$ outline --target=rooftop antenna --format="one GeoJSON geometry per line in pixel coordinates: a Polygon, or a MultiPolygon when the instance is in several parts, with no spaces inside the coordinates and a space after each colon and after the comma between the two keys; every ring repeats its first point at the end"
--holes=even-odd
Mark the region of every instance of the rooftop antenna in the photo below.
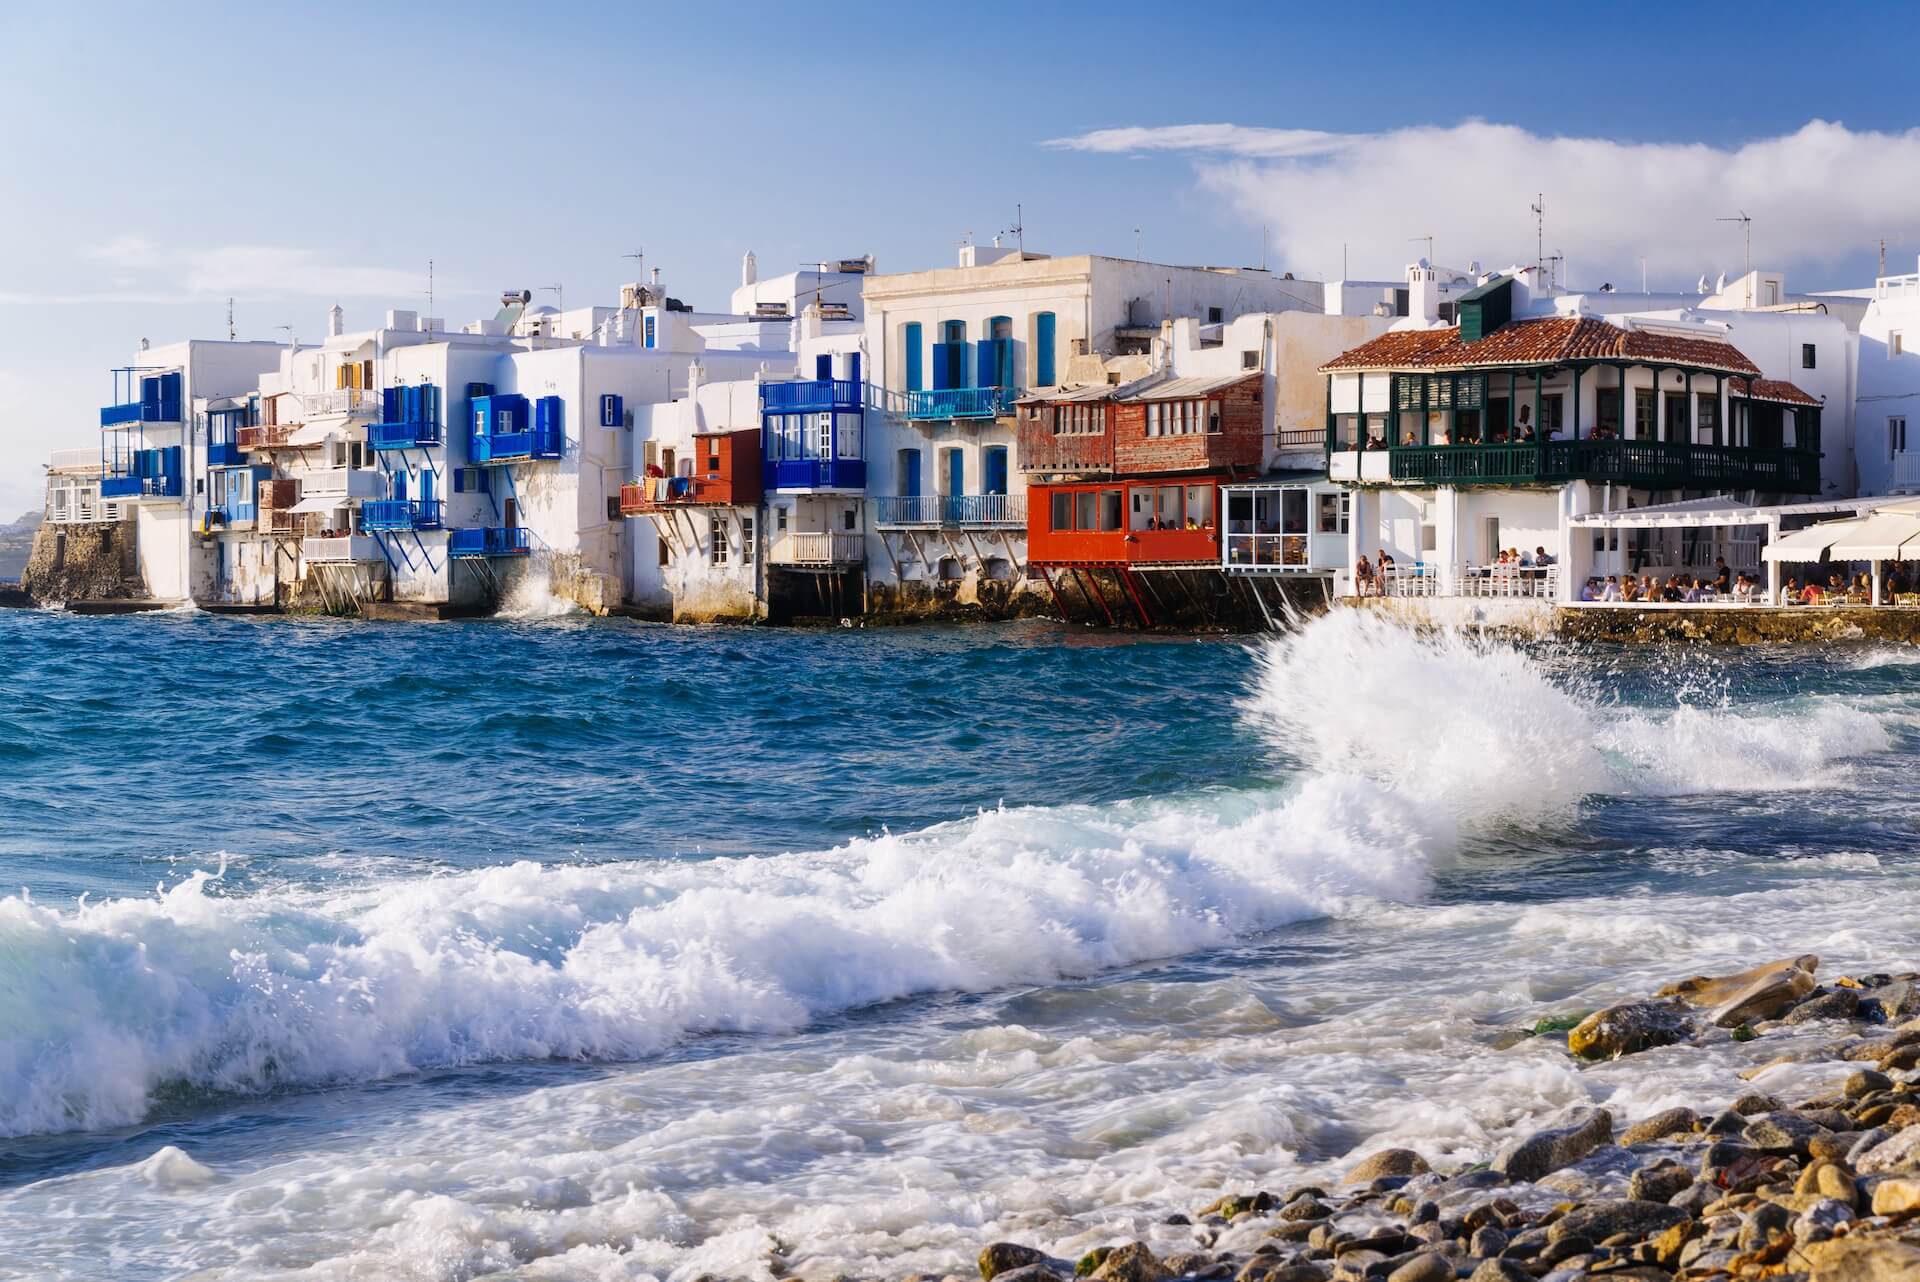
{"type": "Polygon", "coordinates": [[[1544,270],[1545,260],[1543,245],[1544,211],[1544,193],[1538,193],[1534,204],[1530,207],[1536,219],[1536,282],[1540,273],[1544,270]]]}
{"type": "MultiPolygon", "coordinates": [[[[236,335],[234,320],[233,297],[229,296],[227,300],[227,316],[228,338],[229,342],[235,341],[236,335]]],[[[1883,241],[1882,260],[1884,264],[1884,243],[1883,241]]]]}
{"type": "Polygon", "coordinates": [[[1884,277],[1886,273],[1886,259],[1885,255],[1886,237],[1881,237],[1878,242],[1879,252],[1879,263],[1877,275],[1884,277]]]}
{"type": "Polygon", "coordinates": [[[1418,243],[1424,241],[1428,247],[1428,252],[1426,256],[1426,260],[1429,266],[1433,266],[1433,249],[1434,237],[1430,235],[1409,238],[1409,243],[1418,243]]]}
{"type": "Polygon", "coordinates": [[[545,291],[555,292],[557,309],[564,314],[564,293],[562,284],[557,283],[539,288],[545,291]]]}
{"type": "Polygon", "coordinates": [[[1559,267],[1564,261],[1565,257],[1562,251],[1556,251],[1556,255],[1548,256],[1544,261],[1550,267],[1549,284],[1549,289],[1557,289],[1557,275],[1559,267]]]}
{"type": "Polygon", "coordinates": [[[1724,217],[1716,220],[1724,222],[1737,222],[1742,224],[1744,242],[1743,275],[1751,272],[1751,225],[1752,219],[1742,211],[1735,217],[1724,217]]]}
{"type": "Polygon", "coordinates": [[[1642,270],[1642,295],[1648,293],[1648,277],[1647,264],[1648,260],[1645,256],[1641,256],[1639,260],[1642,270]]]}
{"type": "Polygon", "coordinates": [[[1141,228],[1137,225],[1134,229],[1136,240],[1136,261],[1143,260],[1141,228]]]}
{"type": "Polygon", "coordinates": [[[1263,222],[1261,230],[1261,247],[1260,266],[1262,271],[1266,271],[1268,267],[1267,257],[1269,232],[1268,225],[1263,222]]]}
{"type": "Polygon", "coordinates": [[[430,257],[428,265],[428,282],[427,295],[428,303],[425,319],[425,331],[430,333],[433,316],[434,300],[434,262],[430,257]]]}
{"type": "Polygon", "coordinates": [[[1020,251],[1024,256],[1024,240],[1023,207],[1016,203],[1016,218],[1013,226],[1007,229],[1003,234],[1012,234],[1016,236],[1017,245],[1020,251]]]}
{"type": "Polygon", "coordinates": [[[624,259],[630,259],[636,261],[636,271],[643,265],[644,259],[644,251],[636,247],[636,250],[620,256],[624,259]]]}

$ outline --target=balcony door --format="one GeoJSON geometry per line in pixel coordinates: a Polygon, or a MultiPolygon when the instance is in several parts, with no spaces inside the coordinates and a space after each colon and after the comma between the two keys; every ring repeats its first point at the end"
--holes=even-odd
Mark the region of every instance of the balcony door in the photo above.
{"type": "Polygon", "coordinates": [[[916,498],[922,493],[921,456],[919,449],[903,449],[898,452],[898,492],[901,497],[916,498]]]}
{"type": "Polygon", "coordinates": [[[981,493],[989,495],[1005,495],[1008,491],[1009,468],[1007,446],[994,445],[983,448],[983,474],[981,493]]]}
{"type": "Polygon", "coordinates": [[[946,479],[946,493],[954,498],[966,495],[964,450],[958,448],[952,448],[945,451],[946,479]]]}

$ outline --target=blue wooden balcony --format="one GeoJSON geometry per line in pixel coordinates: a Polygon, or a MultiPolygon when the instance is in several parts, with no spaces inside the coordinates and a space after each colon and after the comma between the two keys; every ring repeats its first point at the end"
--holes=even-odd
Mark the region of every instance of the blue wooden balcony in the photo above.
{"type": "Polygon", "coordinates": [[[831,411],[851,412],[861,410],[863,401],[863,390],[861,381],[846,379],[816,379],[762,384],[760,394],[762,412],[793,413],[831,411]]]}
{"type": "Polygon", "coordinates": [[[450,557],[496,557],[529,555],[531,544],[530,532],[525,527],[471,527],[452,530],[449,537],[448,550],[450,557]]]}
{"type": "Polygon", "coordinates": [[[937,420],[991,418],[1011,415],[1019,390],[1011,387],[971,387],[908,392],[906,418],[913,420],[937,420]]]}
{"type": "Polygon", "coordinates": [[[562,456],[563,439],[561,432],[555,427],[537,425],[528,430],[502,434],[469,437],[469,461],[475,465],[519,459],[556,459],[562,456]]]}
{"type": "Polygon", "coordinates": [[[100,410],[100,426],[111,427],[134,423],[174,423],[182,421],[183,405],[183,378],[179,371],[144,376],[136,367],[114,370],[116,396],[129,397],[137,389],[139,399],[125,399],[100,410]]]}
{"type": "Polygon", "coordinates": [[[207,451],[207,465],[216,467],[244,465],[247,461],[243,451],[234,440],[210,442],[207,451]]]}
{"type": "Polygon", "coordinates": [[[437,446],[442,440],[439,424],[428,421],[371,423],[368,428],[368,443],[375,450],[399,450],[437,446]]]}
{"type": "Polygon", "coordinates": [[[138,498],[179,498],[182,494],[182,479],[173,473],[153,476],[115,476],[102,478],[100,496],[104,499],[138,498]]]}
{"type": "Polygon", "coordinates": [[[763,465],[763,485],[768,490],[864,490],[866,482],[866,462],[861,459],[837,459],[793,459],[767,460],[763,465]]]}
{"type": "Polygon", "coordinates": [[[110,458],[107,462],[108,470],[101,483],[101,499],[146,498],[180,498],[183,492],[182,473],[182,451],[179,445],[137,450],[110,458]]]}
{"type": "Polygon", "coordinates": [[[110,427],[142,421],[141,416],[142,406],[139,401],[102,407],[99,413],[99,422],[102,427],[110,427]]]}
{"type": "Polygon", "coordinates": [[[390,499],[363,502],[360,511],[361,529],[368,533],[393,531],[434,530],[442,527],[442,503],[438,500],[420,500],[390,499]]]}

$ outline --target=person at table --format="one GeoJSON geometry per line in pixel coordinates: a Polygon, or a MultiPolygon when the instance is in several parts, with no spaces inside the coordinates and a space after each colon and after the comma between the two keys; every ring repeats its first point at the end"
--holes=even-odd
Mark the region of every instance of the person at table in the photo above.
{"type": "Polygon", "coordinates": [[[1619,603],[1625,599],[1618,577],[1614,575],[1608,575],[1601,592],[1601,601],[1608,603],[1619,603]]]}
{"type": "Polygon", "coordinates": [[[1553,566],[1556,562],[1555,558],[1547,552],[1544,546],[1536,546],[1534,554],[1534,565],[1542,567],[1553,566]]]}
{"type": "Polygon", "coordinates": [[[1715,592],[1724,595],[1730,591],[1731,577],[1731,571],[1723,557],[1716,557],[1716,570],[1712,585],[1715,592]]]}
{"type": "Polygon", "coordinates": [[[1804,604],[1819,604],[1822,599],[1823,593],[1820,585],[1814,578],[1810,577],[1799,593],[1799,600],[1804,604]]]}

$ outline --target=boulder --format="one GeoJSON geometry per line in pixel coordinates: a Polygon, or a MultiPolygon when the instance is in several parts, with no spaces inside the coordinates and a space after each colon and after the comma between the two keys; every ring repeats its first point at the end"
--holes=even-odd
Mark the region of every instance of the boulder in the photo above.
{"type": "Polygon", "coordinates": [[[1662,1162],[1636,1170],[1629,1181],[1628,1192],[1630,1198],[1637,1200],[1668,1202],[1695,1182],[1692,1172],[1677,1163],[1662,1162]]]}
{"type": "Polygon", "coordinates": [[[1830,1132],[1812,1120],[1794,1112],[1785,1110],[1759,1114],[1743,1128],[1742,1136],[1748,1143],[1765,1152],[1805,1154],[1812,1139],[1830,1132]]]}
{"type": "Polygon", "coordinates": [[[1388,1177],[1404,1177],[1428,1173],[1430,1169],[1425,1160],[1415,1151],[1402,1148],[1391,1148],[1371,1154],[1346,1172],[1342,1179],[1342,1184],[1361,1184],[1388,1177]]]}
{"type": "Polygon", "coordinates": [[[1920,1170],[1920,1125],[1898,1131],[1858,1156],[1854,1167],[1859,1174],[1871,1174],[1920,1170]]]}
{"type": "Polygon", "coordinates": [[[1851,1019],[1859,1013],[1861,998],[1857,990],[1841,988],[1824,993],[1812,995],[1792,1008],[1784,1018],[1788,1025],[1798,1025],[1823,1019],[1851,1019]]]}
{"type": "Polygon", "coordinates": [[[997,1276],[1032,1265],[1045,1263],[1049,1257],[1043,1252],[1031,1247],[1009,1242],[999,1242],[988,1245],[980,1252],[977,1262],[983,1282],[992,1282],[997,1276]]]}
{"type": "Polygon", "coordinates": [[[1814,1202],[1798,1215],[1793,1222],[1792,1231],[1797,1244],[1828,1239],[1842,1225],[1850,1222],[1856,1217],[1851,1204],[1840,1200],[1828,1198],[1814,1202]]]}
{"type": "Polygon", "coordinates": [[[1455,1282],[1455,1267],[1448,1258],[1436,1252],[1423,1251],[1388,1274],[1387,1282],[1455,1282]]]}
{"type": "Polygon", "coordinates": [[[1795,1267],[1808,1269],[1809,1282],[1910,1282],[1920,1275],[1920,1246],[1893,1240],[1849,1236],[1806,1245],[1798,1249],[1795,1267]]]}
{"type": "Polygon", "coordinates": [[[1133,1242],[1114,1248],[1090,1276],[1098,1282],[1161,1282],[1172,1275],[1144,1244],[1133,1242]]]}
{"type": "MultiPolygon", "coordinates": [[[[1786,967],[1754,980],[1711,1009],[1708,1019],[1717,1027],[1733,1029],[1757,1021],[1778,1017],[1813,990],[1816,982],[1810,964],[1805,970],[1796,965],[1786,967]]],[[[1807,957],[1795,960],[1817,965],[1817,958],[1807,957]]]]}
{"type": "Polygon", "coordinates": [[[1889,1022],[1897,1021],[1920,1011],[1920,990],[1910,981],[1896,981],[1861,994],[1863,1005],[1871,1003],[1875,1014],[1889,1022]]]}
{"type": "Polygon", "coordinates": [[[1685,1211],[1665,1204],[1633,1200],[1620,1200],[1591,1203],[1575,1208],[1549,1226],[1549,1242],[1557,1243],[1573,1238],[1583,1238],[1597,1243],[1624,1232],[1637,1239],[1655,1235],[1687,1219],[1685,1211]]]}
{"type": "Polygon", "coordinates": [[[1533,1275],[1512,1260],[1501,1258],[1483,1260],[1477,1265],[1468,1282],[1534,1282],[1533,1275]]]}
{"type": "Polygon", "coordinates": [[[1687,1134],[1693,1131],[1699,1120],[1697,1114],[1689,1108],[1678,1107],[1664,1110],[1630,1126],[1619,1136],[1619,1142],[1623,1147],[1656,1141],[1671,1135],[1687,1134]]]}
{"type": "MultiPolygon", "coordinates": [[[[1801,971],[1810,978],[1817,968],[1819,959],[1814,955],[1804,955],[1767,963],[1739,973],[1718,977],[1696,976],[1667,985],[1656,992],[1656,997],[1671,997],[1696,1007],[1719,1007],[1763,981],[1769,980],[1789,971],[1801,971]]],[[[1813,985],[1810,981],[1801,992],[1810,991],[1813,985]]]]}
{"type": "Polygon", "coordinates": [[[1495,1170],[1514,1180],[1531,1181],[1576,1162],[1601,1144],[1610,1142],[1612,1134],[1612,1117],[1606,1109],[1598,1109],[1576,1125],[1538,1131],[1520,1140],[1501,1153],[1492,1164],[1495,1170]]]}
{"type": "Polygon", "coordinates": [[[1568,1033],[1568,1046],[1573,1053],[1587,1059],[1614,1058],[1681,1041],[1693,1034],[1693,1024],[1679,1004],[1666,1001],[1642,1001],[1616,1004],[1596,1011],[1568,1033]]]}
{"type": "Polygon", "coordinates": [[[1920,1210],[1920,1179],[1895,1177],[1879,1181],[1873,1188],[1871,1210],[1874,1215],[1898,1215],[1920,1210]]]}

